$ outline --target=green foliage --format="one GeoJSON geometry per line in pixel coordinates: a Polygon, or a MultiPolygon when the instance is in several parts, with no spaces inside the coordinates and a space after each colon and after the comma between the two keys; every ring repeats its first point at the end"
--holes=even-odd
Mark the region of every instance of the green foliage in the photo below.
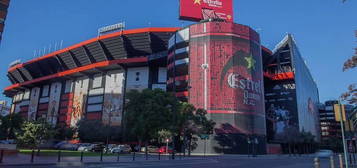
{"type": "Polygon", "coordinates": [[[215,123],[211,120],[207,119],[207,112],[202,109],[197,109],[191,104],[180,102],[171,94],[160,90],[154,90],[146,89],[141,92],[134,90],[129,92],[127,95],[129,101],[126,105],[125,112],[125,129],[128,135],[130,135],[132,140],[137,140],[141,142],[148,142],[155,139],[165,139],[169,136],[174,136],[179,139],[183,139],[190,141],[198,139],[193,135],[208,134],[212,134],[215,123]]]}
{"type": "Polygon", "coordinates": [[[73,139],[74,136],[76,132],[76,129],[74,128],[63,127],[59,127],[58,129],[57,127],[57,133],[54,138],[60,140],[66,140],[73,139]]]}
{"type": "Polygon", "coordinates": [[[103,124],[102,121],[98,120],[89,120],[83,119],[78,122],[77,127],[78,138],[83,142],[90,142],[88,143],[97,142],[105,142],[109,137],[109,140],[114,140],[119,141],[121,138],[121,127],[115,126],[111,126],[103,124]]]}
{"type": "Polygon", "coordinates": [[[83,119],[79,121],[77,125],[78,127],[78,136],[81,141],[86,142],[104,142],[109,134],[110,132],[109,126],[104,125],[101,121],[97,120],[89,120],[83,119]]]}
{"type": "Polygon", "coordinates": [[[172,129],[173,119],[173,109],[177,109],[176,107],[178,104],[175,98],[170,94],[159,89],[152,90],[146,89],[141,92],[134,90],[130,91],[127,95],[128,101],[125,108],[125,123],[126,127],[125,129],[132,139],[138,140],[141,142],[147,142],[157,137],[159,131],[164,130],[172,129]]]}
{"type": "Polygon", "coordinates": [[[7,139],[5,138],[11,139],[15,139],[15,132],[21,129],[21,125],[23,124],[24,120],[21,116],[20,114],[9,114],[9,115],[2,117],[0,115],[0,139],[7,139]]]}
{"type": "Polygon", "coordinates": [[[25,122],[22,126],[20,131],[16,133],[18,145],[22,146],[34,148],[35,148],[42,144],[47,140],[48,140],[54,136],[56,132],[52,127],[50,124],[43,120],[38,120],[40,121],[25,122]]]}
{"type": "Polygon", "coordinates": [[[159,143],[165,143],[168,138],[169,140],[172,136],[172,132],[168,130],[163,129],[163,130],[158,131],[157,136],[159,140],[159,143]]]}

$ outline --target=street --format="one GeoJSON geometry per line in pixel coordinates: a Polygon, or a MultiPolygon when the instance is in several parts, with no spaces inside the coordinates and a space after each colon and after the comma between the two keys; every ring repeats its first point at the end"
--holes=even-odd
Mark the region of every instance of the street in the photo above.
{"type": "MultiPolygon", "coordinates": [[[[212,157],[208,157],[204,158],[200,157],[190,159],[180,160],[165,160],[157,161],[159,160],[139,161],[128,161],[116,163],[89,163],[83,164],[79,162],[65,162],[57,164],[49,165],[36,165],[8,166],[6,167],[23,168],[43,168],[48,167],[52,168],[69,167],[78,168],[76,167],[97,168],[101,167],[106,168],[112,168],[116,167],[127,168],[135,168],[139,167],[154,168],[162,167],[179,168],[185,167],[194,168],[199,168],[203,167],[208,168],[309,168],[313,167],[313,156],[291,157],[285,155],[279,156],[276,155],[272,156],[262,156],[254,158],[249,158],[245,156],[241,155],[223,155],[225,156],[212,157]]],[[[321,168],[329,168],[328,162],[329,163],[328,159],[321,159],[321,168]]]]}

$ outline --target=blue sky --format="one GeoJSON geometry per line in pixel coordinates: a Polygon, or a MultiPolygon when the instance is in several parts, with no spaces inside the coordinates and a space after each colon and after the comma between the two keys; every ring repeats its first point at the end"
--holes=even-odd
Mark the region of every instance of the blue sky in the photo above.
{"type": "MultiPolygon", "coordinates": [[[[190,24],[190,22],[178,20],[178,0],[30,0],[12,0],[10,6],[3,37],[0,47],[0,54],[2,65],[0,69],[0,89],[10,85],[6,76],[9,63],[17,59],[28,60],[34,56],[34,50],[43,49],[63,40],[64,47],[69,46],[96,36],[99,27],[122,21],[126,22],[126,29],[149,27],[178,27],[190,24]]],[[[261,34],[262,43],[271,49],[288,33],[293,34],[301,53],[306,61],[319,88],[321,101],[337,98],[344,91],[349,84],[357,82],[357,69],[342,73],[343,62],[353,54],[353,48],[357,46],[354,30],[357,30],[357,1],[351,0],[344,4],[337,0],[234,0],[234,10],[235,22],[251,26],[261,34]]],[[[1,95],[0,99],[6,98],[1,95]]]]}

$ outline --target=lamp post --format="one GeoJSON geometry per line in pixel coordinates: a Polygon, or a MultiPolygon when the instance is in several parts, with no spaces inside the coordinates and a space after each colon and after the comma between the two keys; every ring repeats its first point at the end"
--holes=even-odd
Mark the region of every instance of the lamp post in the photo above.
{"type": "Polygon", "coordinates": [[[343,124],[344,120],[343,122],[344,118],[342,112],[342,107],[341,100],[339,97],[339,110],[340,120],[341,130],[343,145],[344,155],[344,159],[346,167],[347,168],[349,167],[348,164],[347,151],[345,138],[344,131],[344,122],[343,124]]]}
{"type": "MultiPolygon", "coordinates": [[[[171,110],[173,114],[173,127],[172,127],[174,131],[176,124],[175,126],[176,122],[176,114],[175,105],[171,105],[169,103],[166,107],[171,109],[171,110]]],[[[175,135],[173,132],[172,137],[172,149],[173,147],[172,158],[174,161],[175,157],[175,135]]],[[[174,97],[176,98],[175,95],[174,97]]]]}
{"type": "Polygon", "coordinates": [[[166,142],[166,155],[168,152],[168,145],[169,139],[167,137],[166,142]]]}
{"type": "Polygon", "coordinates": [[[109,133],[107,134],[106,141],[106,154],[108,151],[109,139],[111,132],[111,122],[112,112],[116,110],[112,107],[109,112],[109,119],[108,123],[109,129],[109,133]]]}

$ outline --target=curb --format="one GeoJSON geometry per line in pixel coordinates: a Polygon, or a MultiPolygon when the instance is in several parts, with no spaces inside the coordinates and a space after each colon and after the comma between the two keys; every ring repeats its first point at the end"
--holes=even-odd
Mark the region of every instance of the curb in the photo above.
{"type": "MultiPolygon", "coordinates": [[[[0,167],[6,166],[7,167],[16,167],[33,166],[81,166],[91,164],[95,164],[99,165],[104,164],[115,164],[126,163],[130,163],[149,162],[154,162],[173,161],[184,161],[185,159],[179,160],[181,159],[176,159],[174,160],[153,160],[135,161],[122,161],[118,162],[114,161],[109,162],[66,162],[48,163],[30,163],[12,164],[6,164],[0,163],[0,167]]],[[[202,159],[195,158],[193,159],[187,159],[188,160],[200,160],[202,159]]]]}

